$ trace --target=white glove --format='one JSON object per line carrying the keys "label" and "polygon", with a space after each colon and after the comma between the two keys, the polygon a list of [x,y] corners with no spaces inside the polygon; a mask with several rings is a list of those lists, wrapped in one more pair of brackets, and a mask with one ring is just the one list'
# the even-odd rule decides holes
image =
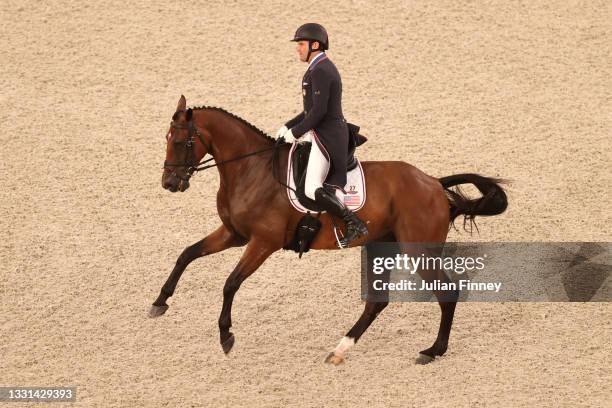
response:
{"label": "white glove", "polygon": [[294,143],[298,140],[294,137],[292,130],[290,129],[283,134],[284,138],[287,143]]}
{"label": "white glove", "polygon": [[277,139],[283,137],[284,135],[288,130],[288,128],[287,127],[283,125],[276,133],[276,137]]}

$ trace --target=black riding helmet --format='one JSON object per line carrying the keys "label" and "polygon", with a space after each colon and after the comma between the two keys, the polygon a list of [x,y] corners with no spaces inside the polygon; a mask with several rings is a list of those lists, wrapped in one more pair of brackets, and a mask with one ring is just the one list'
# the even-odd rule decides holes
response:
{"label": "black riding helmet", "polygon": [[[312,51],[326,51],[329,47],[328,35],[326,29],[322,25],[315,23],[306,23],[298,28],[295,33],[294,38],[290,41],[300,41],[307,40],[309,43],[309,51],[307,56],[307,60],[309,60]],[[312,43],[315,41],[319,42],[320,45],[318,49],[312,49]]]}

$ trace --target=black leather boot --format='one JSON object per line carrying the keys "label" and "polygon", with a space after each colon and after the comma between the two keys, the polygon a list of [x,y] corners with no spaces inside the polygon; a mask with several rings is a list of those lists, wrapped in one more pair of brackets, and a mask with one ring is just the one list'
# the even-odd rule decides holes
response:
{"label": "black leather boot", "polygon": [[342,219],[346,224],[346,235],[340,242],[341,247],[347,247],[350,242],[368,234],[368,231],[365,223],[361,220],[341,202],[338,199],[334,192],[331,192],[322,187],[315,190],[315,201],[328,212],[332,215]]}

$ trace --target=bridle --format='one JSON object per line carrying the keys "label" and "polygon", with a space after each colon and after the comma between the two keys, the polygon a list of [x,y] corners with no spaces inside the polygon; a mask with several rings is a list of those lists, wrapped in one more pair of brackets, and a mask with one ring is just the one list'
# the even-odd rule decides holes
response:
{"label": "bridle", "polygon": [[[178,123],[174,120],[169,124],[172,129],[188,129],[188,136],[185,141],[185,157],[183,163],[169,163],[168,161],[164,161],[164,169],[170,170],[172,175],[183,181],[188,181],[194,172],[198,171],[198,165],[209,162],[214,159],[209,159],[202,163],[196,162],[195,153],[193,148],[195,139],[194,138],[194,133],[206,148],[209,153],[210,151],[209,147],[204,138],[197,128],[192,120],[190,120],[184,124]],[[185,177],[179,175],[172,169],[177,167],[184,167],[186,175]],[[169,135],[166,139],[169,140]]]}
{"label": "bridle", "polygon": [[[199,131],[191,118],[186,124],[177,123],[174,119],[170,124],[171,129],[188,129],[188,136],[185,142],[185,158],[183,163],[171,163],[164,161],[164,169],[170,170],[172,175],[185,182],[188,182],[192,175],[196,172],[204,170],[230,162],[235,161],[264,152],[269,151],[274,149],[278,149],[281,143],[277,142],[274,146],[246,154],[237,157],[212,164],[206,164],[214,160],[214,157],[196,163],[195,152],[193,148],[195,140],[194,135],[196,135],[209,154],[212,150],[210,145],[206,142],[204,137]],[[171,168],[184,167],[186,176],[180,176]],[[185,111],[176,111],[179,113]],[[168,135],[167,140],[170,140]]]}

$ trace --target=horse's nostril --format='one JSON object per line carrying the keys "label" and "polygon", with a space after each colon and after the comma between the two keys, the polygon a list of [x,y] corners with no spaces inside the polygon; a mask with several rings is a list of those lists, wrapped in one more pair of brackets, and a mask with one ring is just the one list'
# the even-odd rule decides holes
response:
{"label": "horse's nostril", "polygon": [[165,189],[172,189],[173,185],[173,184],[170,178],[164,178],[162,181],[162,187]]}

